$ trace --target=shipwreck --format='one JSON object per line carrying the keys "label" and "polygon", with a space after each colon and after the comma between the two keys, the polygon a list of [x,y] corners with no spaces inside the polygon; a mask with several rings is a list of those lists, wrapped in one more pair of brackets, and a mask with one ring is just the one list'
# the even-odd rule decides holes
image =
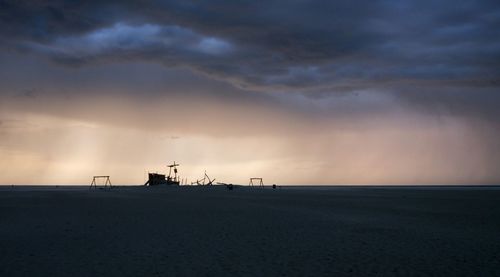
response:
{"label": "shipwreck", "polygon": [[[169,168],[169,173],[167,177],[165,174],[153,173],[148,173],[148,179],[145,183],[144,186],[172,185],[180,185],[180,179],[179,179],[177,166],[180,166],[180,164],[176,164],[174,160],[174,163],[166,166]],[[172,176],[172,175],[172,170],[174,174],[174,176]]]}

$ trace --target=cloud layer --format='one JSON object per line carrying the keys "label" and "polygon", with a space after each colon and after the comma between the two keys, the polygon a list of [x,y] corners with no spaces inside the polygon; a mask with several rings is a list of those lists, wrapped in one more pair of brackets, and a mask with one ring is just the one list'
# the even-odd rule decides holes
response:
{"label": "cloud layer", "polygon": [[[191,164],[211,160],[221,166],[220,175],[240,170],[239,179],[259,169],[272,176],[296,183],[309,180],[316,182],[494,182],[500,179],[495,169],[500,162],[500,36],[500,2],[484,0],[438,1],[346,1],[221,1],[128,1],[0,0],[0,153],[6,158],[2,167],[16,167],[1,174],[14,181],[26,171],[53,176],[62,171],[72,176],[76,169],[90,165],[117,164],[116,173],[132,179],[131,169],[151,159],[161,149],[157,162],[173,153],[185,157]],[[123,166],[122,148],[128,148],[137,161]],[[178,147],[171,147],[172,140],[148,141],[148,136],[166,138],[177,137]],[[73,153],[76,159],[67,161],[61,153]],[[99,162],[92,151],[104,152]],[[116,137],[124,137],[122,144],[115,144]],[[260,158],[248,158],[259,150]],[[95,168],[87,168],[83,175],[87,176]]]}
{"label": "cloud layer", "polygon": [[252,1],[212,1],[208,2],[176,1],[160,1],[148,4],[131,1],[83,1],[38,1],[34,3],[21,1],[2,1],[0,20],[3,26],[2,35],[4,44],[47,55],[56,61],[72,64],[126,60],[152,60],[171,66],[186,66],[217,78],[226,80],[240,86],[263,90],[337,91],[378,86],[397,86],[402,83],[465,86],[498,86],[500,69],[500,4],[496,1],[408,1],[362,1],[355,3],[351,1],[288,1],[285,6],[282,1],[267,1],[263,4]]}

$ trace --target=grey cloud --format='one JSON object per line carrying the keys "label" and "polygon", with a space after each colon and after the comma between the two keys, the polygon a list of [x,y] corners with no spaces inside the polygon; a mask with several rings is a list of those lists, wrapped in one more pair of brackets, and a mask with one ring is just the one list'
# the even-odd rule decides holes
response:
{"label": "grey cloud", "polygon": [[[179,1],[161,1],[154,4],[131,1],[84,2],[74,1],[39,1],[32,5],[22,1],[3,1],[2,23],[23,36],[32,49],[48,54],[57,61],[82,63],[99,60],[144,59],[156,59],[168,65],[183,65],[245,87],[270,88],[306,89],[311,86],[331,86],[327,80],[341,83],[351,79],[375,86],[378,79],[397,80],[408,78],[424,81],[437,78],[442,79],[484,76],[488,79],[495,79],[498,74],[500,41],[496,27],[500,27],[500,6],[493,1],[463,1],[458,5],[428,1],[401,1],[397,3],[385,1],[372,1],[354,4],[350,1],[289,1],[284,7],[281,1],[256,2],[252,1],[215,1],[207,2]],[[206,37],[197,50],[206,50],[205,54],[213,54],[231,43],[236,49],[231,57],[202,57],[199,51],[181,51],[192,46],[190,40]],[[102,49],[93,52],[93,37],[107,32],[109,37],[100,41]],[[169,37],[179,40],[175,46],[160,40]],[[151,31],[152,25],[162,30],[162,35]],[[120,32],[127,28],[129,32],[120,39]],[[311,67],[317,67],[317,74],[310,71]],[[24,18],[35,18],[23,23]]]}
{"label": "grey cloud", "polygon": [[393,89],[392,93],[397,96],[403,104],[409,105],[420,110],[425,114],[433,113],[435,115],[439,116],[443,115],[482,119],[487,121],[497,128],[500,127],[500,112],[498,108],[500,104],[500,91],[496,88],[487,86],[483,87],[479,86],[472,89],[469,87],[460,87],[456,85],[445,87],[441,86],[437,88],[434,86],[411,86],[406,85]]}
{"label": "grey cloud", "polygon": [[[49,56],[55,61],[70,65],[79,65],[140,60],[154,61],[169,66],[182,66],[245,89],[267,91],[299,91],[311,96],[369,89],[395,91],[404,90],[397,94],[406,101],[422,103],[428,101],[445,102],[456,94],[448,91],[458,90],[465,107],[474,93],[463,93],[465,87],[472,91],[479,87],[486,87],[493,91],[498,90],[500,71],[500,3],[496,1],[355,1],[276,1],[220,1],[207,2],[189,1],[162,1],[145,3],[136,1],[38,1],[34,3],[23,1],[1,1],[0,21],[4,27],[2,31],[2,44]],[[435,98],[407,96],[414,94],[403,92],[407,86],[414,86],[415,90],[426,89],[437,93]],[[497,97],[487,98],[497,104]]]}
{"label": "grey cloud", "polygon": [[40,91],[34,88],[27,88],[19,91],[15,96],[20,98],[24,98],[33,99],[37,98],[40,93]]}
{"label": "grey cloud", "polygon": [[25,48],[48,55],[53,59],[60,62],[70,64],[84,64],[97,61],[116,60],[128,60],[132,59],[143,60],[159,60],[165,63],[178,64],[193,64],[195,59],[199,60],[209,56],[223,56],[231,53],[232,47],[230,43],[218,38],[203,36],[192,31],[178,26],[162,26],[147,24],[136,26],[118,23],[111,26],[91,32],[81,36],[59,37],[50,44],[45,44],[29,42],[24,44]]}
{"label": "grey cloud", "polygon": [[[28,162],[38,165],[41,170],[28,168],[38,183],[44,171],[64,172],[63,176],[73,176],[83,168],[77,160],[89,165],[122,164],[124,160],[137,167],[159,155],[161,159],[178,151],[198,164],[216,159],[235,165],[264,157],[287,168],[321,163],[320,170],[303,172],[312,178],[361,182],[415,182],[415,168],[423,169],[420,182],[498,182],[500,111],[500,2],[483,0],[319,1],[292,0],[288,1],[170,0],[159,1],[103,0],[0,0],[0,150],[12,153],[4,159],[17,168],[2,175],[4,179],[25,175]],[[255,159],[238,150],[261,149]],[[132,176],[130,168],[121,169],[120,176]],[[163,143],[152,143],[151,137],[159,137]],[[379,172],[390,175],[380,180]]]}

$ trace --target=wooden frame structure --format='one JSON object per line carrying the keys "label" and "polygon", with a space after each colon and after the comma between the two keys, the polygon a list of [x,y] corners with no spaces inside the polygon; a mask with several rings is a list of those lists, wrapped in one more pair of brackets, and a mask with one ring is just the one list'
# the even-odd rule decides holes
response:
{"label": "wooden frame structure", "polygon": [[[215,177],[214,179],[210,179],[205,170],[204,177],[202,179],[196,180],[197,181],[191,183],[191,185],[195,184],[201,186],[211,186],[215,180]],[[208,182],[205,181],[208,179]]]}
{"label": "wooden frame structure", "polygon": [[110,179],[110,176],[93,176],[93,179],[90,185],[89,189],[96,188],[97,188],[97,184],[96,179],[106,179],[104,184],[104,188],[111,188],[112,186]]}
{"label": "wooden frame structure", "polygon": [[[263,178],[250,178],[249,185],[250,186],[255,186],[264,187]],[[258,182],[259,183],[254,183],[254,181]]]}

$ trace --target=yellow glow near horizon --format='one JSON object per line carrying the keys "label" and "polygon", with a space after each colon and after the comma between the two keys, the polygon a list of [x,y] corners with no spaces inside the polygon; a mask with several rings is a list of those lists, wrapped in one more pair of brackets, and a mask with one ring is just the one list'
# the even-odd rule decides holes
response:
{"label": "yellow glow near horizon", "polygon": [[436,183],[462,183],[471,180],[478,182],[489,182],[485,171],[477,171],[477,166],[485,168],[488,162],[478,149],[479,141],[471,133],[467,125],[451,120],[443,127],[435,127],[418,118],[419,124],[405,126],[397,121],[370,130],[333,128],[314,135],[291,136],[275,134],[267,136],[218,137],[195,134],[174,134],[163,131],[158,132],[126,128],[112,127],[106,125],[47,116],[25,114],[21,126],[12,126],[4,137],[0,150],[3,158],[0,163],[0,184],[87,184],[93,175],[111,175],[114,184],[143,184],[145,171],[166,172],[165,165],[175,160],[181,164],[180,171],[181,177],[193,181],[202,176],[204,170],[219,181],[246,184],[249,177],[263,177],[267,183],[290,184],[355,184]]}

